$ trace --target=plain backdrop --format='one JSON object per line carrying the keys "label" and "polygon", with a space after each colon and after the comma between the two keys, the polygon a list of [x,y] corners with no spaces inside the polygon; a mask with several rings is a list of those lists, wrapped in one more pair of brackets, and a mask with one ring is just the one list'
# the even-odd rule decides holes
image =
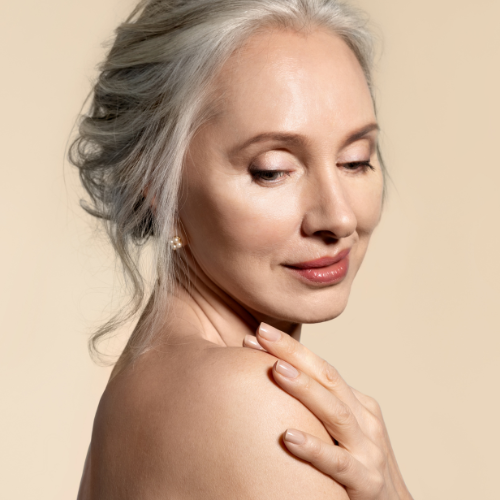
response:
{"label": "plain backdrop", "polygon": [[[385,212],[355,286],[346,312],[334,322],[306,327],[303,342],[335,366],[352,386],[379,399],[401,468],[415,499],[498,499],[499,400],[500,196],[500,28],[499,0],[358,0],[369,13],[383,44],[377,72],[377,93],[383,148],[392,180]],[[65,149],[76,117],[96,75],[95,67],[104,55],[103,43],[135,4],[132,0],[2,0],[0,5],[1,105],[1,327],[1,498],[58,500],[75,499],[95,411],[110,370],[93,364],[86,350],[87,335],[122,299],[115,261],[98,227],[77,205],[82,194],[74,169],[65,163]]]}

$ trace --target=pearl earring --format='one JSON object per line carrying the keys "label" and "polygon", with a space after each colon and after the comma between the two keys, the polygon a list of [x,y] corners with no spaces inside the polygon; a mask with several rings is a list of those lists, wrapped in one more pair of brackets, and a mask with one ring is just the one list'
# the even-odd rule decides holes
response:
{"label": "pearl earring", "polygon": [[171,247],[174,251],[181,248],[183,245],[183,243],[180,237],[176,236],[174,238],[170,240],[170,243]]}

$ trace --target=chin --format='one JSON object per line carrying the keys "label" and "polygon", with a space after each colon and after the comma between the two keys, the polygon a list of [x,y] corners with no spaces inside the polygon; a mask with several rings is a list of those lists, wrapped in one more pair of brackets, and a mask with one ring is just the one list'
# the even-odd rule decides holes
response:
{"label": "chin", "polygon": [[345,309],[345,307],[335,311],[330,311],[327,313],[323,314],[319,314],[306,318],[301,322],[304,324],[309,324],[320,323],[332,320],[338,317]]}
{"label": "chin", "polygon": [[328,310],[308,311],[307,315],[302,314],[302,315],[296,317],[293,321],[295,323],[307,324],[311,324],[320,323],[332,320],[338,317],[345,310],[345,306],[343,307],[336,307],[335,309],[329,308]]}
{"label": "chin", "polygon": [[283,300],[283,303],[287,303],[287,307],[279,310],[271,310],[263,311],[266,316],[281,322],[287,322],[297,324],[312,324],[325,322],[336,318],[344,311],[347,306],[348,300],[348,295],[341,294],[344,296],[332,298],[319,300],[312,300],[311,297],[304,297],[302,301],[296,297],[287,301]]}

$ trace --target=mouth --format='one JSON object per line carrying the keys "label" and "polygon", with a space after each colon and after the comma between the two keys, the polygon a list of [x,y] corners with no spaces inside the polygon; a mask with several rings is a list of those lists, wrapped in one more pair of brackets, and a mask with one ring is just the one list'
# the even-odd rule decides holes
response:
{"label": "mouth", "polygon": [[305,262],[295,263],[291,265],[285,265],[286,268],[291,270],[296,275],[310,282],[321,284],[327,284],[331,285],[341,282],[347,274],[349,267],[349,259],[350,247],[340,252],[336,255],[332,257],[326,256],[318,259]]}

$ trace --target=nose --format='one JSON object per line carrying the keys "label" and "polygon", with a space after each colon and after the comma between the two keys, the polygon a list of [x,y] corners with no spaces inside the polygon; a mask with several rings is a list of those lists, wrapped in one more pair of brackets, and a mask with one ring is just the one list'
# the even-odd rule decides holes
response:
{"label": "nose", "polygon": [[347,189],[346,182],[342,180],[335,166],[323,170],[323,174],[311,176],[304,194],[305,198],[304,203],[305,211],[302,223],[302,232],[308,236],[318,236],[326,240],[337,240],[350,236],[357,229],[357,221]]}

